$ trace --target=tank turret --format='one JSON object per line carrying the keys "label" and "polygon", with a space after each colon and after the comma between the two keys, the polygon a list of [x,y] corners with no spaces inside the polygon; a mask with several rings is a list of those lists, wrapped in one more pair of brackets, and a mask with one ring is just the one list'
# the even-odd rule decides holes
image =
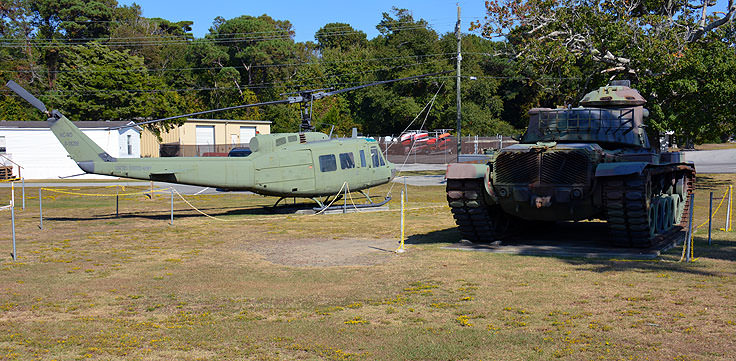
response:
{"label": "tank turret", "polygon": [[643,105],[646,101],[637,90],[630,88],[630,82],[627,80],[620,80],[618,81],[613,81],[608,85],[588,93],[584,97],[579,104],[586,107],[631,107]]}

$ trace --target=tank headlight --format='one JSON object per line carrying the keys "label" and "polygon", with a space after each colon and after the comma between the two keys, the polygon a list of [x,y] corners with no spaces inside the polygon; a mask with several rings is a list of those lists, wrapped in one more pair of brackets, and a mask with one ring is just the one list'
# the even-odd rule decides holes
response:
{"label": "tank headlight", "polygon": [[572,192],[572,197],[573,199],[577,199],[582,197],[582,191],[579,189],[573,189]]}
{"label": "tank headlight", "polygon": [[505,188],[501,188],[499,191],[499,195],[502,197],[506,197],[508,196],[508,192]]}

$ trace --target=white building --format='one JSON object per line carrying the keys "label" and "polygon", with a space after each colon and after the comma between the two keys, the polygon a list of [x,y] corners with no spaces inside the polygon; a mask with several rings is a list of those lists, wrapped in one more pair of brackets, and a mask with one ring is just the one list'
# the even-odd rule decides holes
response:
{"label": "white building", "polygon": [[[84,173],[68,155],[66,151],[50,130],[47,121],[0,121],[0,153],[22,167],[21,176],[26,179],[55,179]],[[113,130],[108,128],[132,124],[132,122],[122,121],[78,121],[73,123],[110,155],[117,158],[140,158],[140,140],[141,128],[136,126]],[[84,175],[76,178],[111,178],[105,176],[95,175]],[[16,167],[14,174],[18,176]],[[0,156],[0,162],[4,161]]]}

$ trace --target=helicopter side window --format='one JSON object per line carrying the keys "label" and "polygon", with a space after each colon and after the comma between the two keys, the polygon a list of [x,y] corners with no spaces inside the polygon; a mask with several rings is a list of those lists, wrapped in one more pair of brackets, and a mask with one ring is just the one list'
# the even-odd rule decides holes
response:
{"label": "helicopter side window", "polygon": [[380,165],[379,157],[378,153],[377,148],[371,148],[371,155],[373,166],[374,167],[379,167]]}
{"label": "helicopter side window", "polygon": [[347,169],[354,168],[355,166],[354,157],[353,153],[340,153],[339,155],[341,167],[341,169]]}
{"label": "helicopter side window", "polygon": [[381,166],[385,166],[385,163],[382,155],[379,151],[379,156],[380,164]]}
{"label": "helicopter side window", "polygon": [[322,172],[326,172],[335,171],[337,168],[336,162],[336,158],[334,154],[329,154],[327,155],[323,155],[319,156],[320,170]]}
{"label": "helicopter side window", "polygon": [[364,150],[360,150],[360,155],[361,167],[366,167],[366,159]]}

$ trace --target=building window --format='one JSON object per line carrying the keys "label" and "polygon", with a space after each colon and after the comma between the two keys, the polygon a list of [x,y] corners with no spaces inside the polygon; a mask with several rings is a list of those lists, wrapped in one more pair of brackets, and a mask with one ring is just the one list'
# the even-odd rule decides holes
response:
{"label": "building window", "polygon": [[339,158],[340,156],[341,169],[347,169],[354,168],[355,166],[354,157],[353,153],[340,153]]}
{"label": "building window", "polygon": [[326,172],[335,171],[337,168],[335,155],[331,154],[327,155],[323,155],[319,156],[320,170],[322,172]]}
{"label": "building window", "polygon": [[132,147],[133,147],[132,142],[132,135],[127,135],[127,153],[128,155],[132,155],[133,154]]}

